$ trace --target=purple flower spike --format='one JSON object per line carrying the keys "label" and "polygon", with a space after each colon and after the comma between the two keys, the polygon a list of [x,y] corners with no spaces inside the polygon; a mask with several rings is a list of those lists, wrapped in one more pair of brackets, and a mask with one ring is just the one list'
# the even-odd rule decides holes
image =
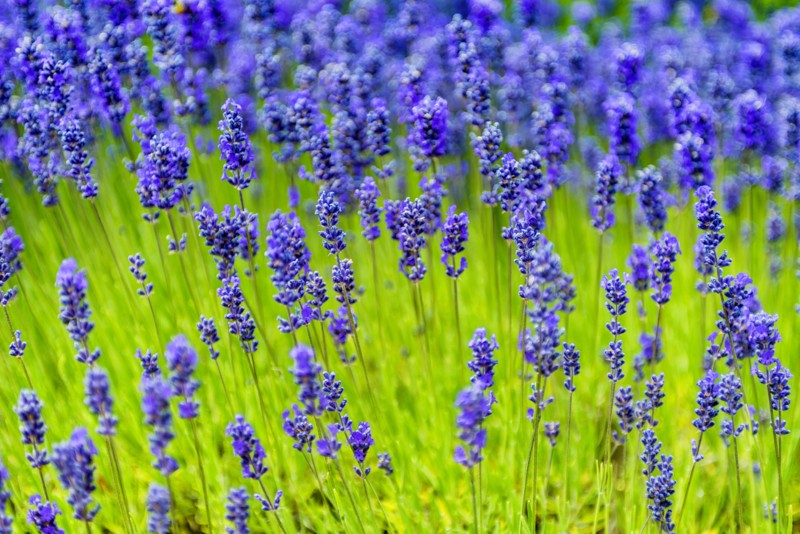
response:
{"label": "purple flower spike", "polygon": [[92,494],[96,488],[94,478],[95,467],[94,458],[99,454],[86,429],[78,428],[72,434],[68,441],[54,445],[52,459],[55,466],[59,473],[59,479],[63,487],[69,494],[67,501],[74,509],[73,517],[80,521],[91,522],[100,510],[100,506],[93,503]]}
{"label": "purple flower spike", "polygon": [[464,252],[465,248],[464,246],[469,237],[469,219],[467,213],[456,213],[456,206],[451,206],[448,211],[442,231],[442,241],[440,246],[442,251],[441,261],[446,266],[446,275],[452,278],[457,278],[464,272],[467,267],[467,262],[466,258],[462,256],[457,264],[456,261],[456,256]]}
{"label": "purple flower spike", "polygon": [[247,189],[255,174],[254,156],[250,140],[244,129],[244,123],[241,113],[242,107],[229,98],[223,106],[223,120],[219,121],[219,129],[221,133],[219,140],[219,147],[221,154],[221,159],[225,162],[224,167],[223,179],[240,191]]}
{"label": "purple flower spike", "polygon": [[29,502],[32,506],[27,513],[27,523],[36,527],[38,532],[45,534],[64,534],[64,531],[56,524],[57,516],[63,514],[56,504],[48,501],[44,501],[39,494],[31,496]]}
{"label": "purple flower spike", "polygon": [[173,395],[183,399],[178,405],[178,414],[181,419],[191,419],[198,416],[199,404],[195,399],[194,394],[201,384],[193,376],[196,369],[198,358],[196,352],[183,335],[179,335],[166,345],[165,357],[171,372],[169,380],[173,390]]}

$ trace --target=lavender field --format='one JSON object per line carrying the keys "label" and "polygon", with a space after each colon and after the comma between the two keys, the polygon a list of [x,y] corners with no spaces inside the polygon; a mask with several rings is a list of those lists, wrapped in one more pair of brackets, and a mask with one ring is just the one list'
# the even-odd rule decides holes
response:
{"label": "lavender field", "polygon": [[795,399],[800,341],[800,9],[776,2],[643,0],[584,2],[472,0],[7,0],[0,12],[0,341],[4,348],[0,400],[0,533],[261,533],[265,532],[800,533],[800,417]]}

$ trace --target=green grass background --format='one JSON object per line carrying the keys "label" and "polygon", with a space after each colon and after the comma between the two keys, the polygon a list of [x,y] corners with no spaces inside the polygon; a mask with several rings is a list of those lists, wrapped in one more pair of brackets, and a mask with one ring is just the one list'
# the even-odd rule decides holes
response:
{"label": "green grass background", "polygon": [[[275,317],[283,311],[273,300],[261,235],[256,282],[262,306],[256,311],[275,356],[272,360],[259,330],[256,361],[267,410],[265,425],[241,348],[225,334],[224,313],[216,296],[215,266],[188,216],[175,216],[180,230],[189,232],[185,278],[177,255],[166,255],[167,224],[163,217],[155,229],[165,254],[163,270],[153,228],[142,219],[133,177],[123,168],[121,144],[102,134],[94,153],[100,192],[96,205],[109,236],[110,249],[91,207],[66,181],[60,184],[61,207],[47,210],[6,165],[1,190],[11,201],[11,222],[25,242],[19,297],[9,308],[10,319],[28,344],[25,360],[44,405],[48,447],[68,437],[75,425],[94,429],[95,421],[83,404],[83,365],[73,359],[74,347],[59,319],[55,276],[62,259],[73,256],[89,275],[89,300],[96,325],[89,342],[104,351],[99,363],[109,371],[120,421],[117,442],[127,492],[138,531],[145,532],[145,498],[149,481],[164,482],[151,463],[140,404],[138,347],[163,353],[163,344],[175,334],[186,334],[200,353],[199,428],[215,531],[221,533],[227,489],[245,484],[252,493],[257,487],[243,479],[224,432],[231,417],[215,367],[199,341],[195,325],[200,314],[214,317],[222,335],[220,366],[233,396],[234,409],[252,422],[268,453],[267,489],[285,491],[280,515],[290,531],[360,531],[338,476],[318,458],[325,490],[343,516],[343,524],[323,500],[307,464],[281,430],[281,413],[296,401],[296,388],[289,373],[291,337],[277,332]],[[499,402],[487,424],[489,438],[482,470],[481,523],[484,531],[528,531],[527,521],[520,521],[522,479],[532,431],[518,373],[520,355],[514,346],[521,305],[515,291],[522,279],[515,267],[512,272],[513,296],[509,304],[507,245],[498,235],[503,216],[496,212],[494,233],[486,208],[473,206],[467,256],[470,266],[459,282],[462,339],[456,336],[452,286],[438,260],[439,236],[428,247],[435,247],[427,278],[422,282],[431,368],[426,370],[423,335],[416,320],[409,283],[397,269],[398,249],[385,233],[376,243],[378,287],[373,283],[371,254],[354,213],[343,218],[358,285],[365,289],[354,308],[376,401],[371,404],[359,362],[350,371],[337,361],[331,366],[343,380],[351,418],[373,424],[376,445],[368,458],[374,463],[377,450],[391,453],[396,471],[390,480],[377,470],[369,477],[381,501],[371,492],[372,513],[352,472],[352,455],[343,448],[342,465],[368,532],[390,525],[395,531],[456,532],[470,529],[472,513],[468,473],[451,459],[456,441],[454,397],[468,382],[469,338],[476,327],[486,327],[499,341],[496,394]],[[546,470],[551,448],[541,439],[540,509],[547,513],[541,532],[590,532],[594,518],[597,458],[602,458],[609,388],[600,351],[608,341],[605,310],[598,303],[597,257],[598,235],[589,222],[586,191],[565,188],[556,193],[546,234],[555,244],[566,271],[574,274],[579,295],[565,335],[582,353],[582,372],[577,378],[570,458],[563,457],[567,401],[561,371],[547,385],[556,399],[544,416],[562,423],[562,435]],[[697,433],[691,425],[705,339],[712,332],[716,302],[710,299],[703,317],[692,250],[696,235],[692,203],[670,209],[668,230],[679,237],[683,251],[677,262],[672,301],[663,309],[665,400],[656,430],[665,453],[675,455],[676,502],[680,502],[691,462],[690,441]],[[782,250],[787,263],[779,279],[770,279],[765,241],[766,193],[755,191],[756,240],[751,246],[740,238],[741,225],[749,218],[746,193],[742,214],[725,214],[728,236],[723,245],[733,257],[731,272],[749,271],[766,311],[780,314],[778,355],[790,369],[797,370],[795,236],[791,230]],[[735,510],[732,457],[713,428],[702,444],[706,459],[698,466],[682,527],[688,532],[728,532]],[[37,474],[27,466],[13,408],[25,382],[19,363],[6,356],[1,366],[6,378],[0,390],[0,451],[11,474],[12,506],[21,530],[28,495],[41,491]],[[188,422],[175,418],[176,439],[170,449],[182,466],[173,476],[178,532],[208,532],[197,465]],[[761,507],[777,496],[776,467],[767,427],[763,427],[756,441],[763,457],[761,479],[752,475],[753,462],[758,460],[749,434],[740,438],[747,531],[772,531]],[[644,486],[633,433],[626,450],[615,453],[617,470],[611,519],[613,532],[639,532],[645,520]],[[273,163],[265,142],[260,141],[259,180],[244,194],[248,208],[259,213],[262,233],[270,213],[286,207],[287,172]],[[209,200],[216,210],[239,201],[234,189],[222,181],[218,155],[194,155],[190,172],[198,187],[192,201]],[[102,506],[95,528],[122,533],[122,513],[114,494],[109,459],[101,447],[96,498]],[[794,401],[789,412],[784,475],[788,511],[798,506],[797,431],[800,421]],[[317,222],[307,203],[316,199],[312,185],[303,183],[301,212],[313,256],[311,264],[329,280],[333,259],[321,248]],[[618,206],[618,224],[606,237],[602,271],[624,267],[631,245],[623,201]],[[157,337],[146,299],[135,296],[135,282],[127,271],[127,256],[138,251],[148,260],[145,269],[155,286],[153,300],[161,341]],[[631,383],[640,330],[634,296],[625,320],[626,385]],[[50,493],[65,513],[59,522],[67,532],[79,532],[52,466],[45,471]],[[254,532],[275,529],[254,511]],[[655,305],[646,297],[648,331],[655,326]],[[255,283],[242,277],[247,301],[255,302]],[[633,239],[645,244],[650,238],[640,226]],[[563,500],[564,475],[571,479],[567,505]],[[7,346],[12,334],[3,326],[0,341]],[[749,378],[744,380],[749,403],[754,395]],[[407,183],[416,184],[419,176],[410,174]],[[758,390],[762,407],[767,396]]]}

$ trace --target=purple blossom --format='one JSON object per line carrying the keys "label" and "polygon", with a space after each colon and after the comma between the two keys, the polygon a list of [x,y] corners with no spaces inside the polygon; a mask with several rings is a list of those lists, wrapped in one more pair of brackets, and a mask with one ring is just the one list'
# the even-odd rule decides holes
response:
{"label": "purple blossom", "polygon": [[462,256],[458,264],[456,262],[456,256],[464,252],[465,248],[464,246],[469,236],[469,219],[467,213],[456,213],[456,206],[451,206],[448,210],[444,225],[442,229],[442,241],[440,247],[442,251],[441,261],[445,265],[447,276],[456,279],[463,273],[467,266],[467,262],[466,258]]}
{"label": "purple blossom", "polygon": [[175,397],[184,399],[178,403],[179,418],[190,419],[198,416],[199,404],[194,396],[201,383],[194,376],[198,360],[196,352],[183,335],[177,335],[166,345],[165,358],[171,373],[169,379]]}

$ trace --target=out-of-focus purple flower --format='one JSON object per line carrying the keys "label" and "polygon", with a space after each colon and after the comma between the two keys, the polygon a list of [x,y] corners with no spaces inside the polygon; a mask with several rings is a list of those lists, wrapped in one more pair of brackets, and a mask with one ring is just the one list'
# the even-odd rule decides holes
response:
{"label": "out-of-focus purple flower", "polygon": [[297,405],[292,405],[292,411],[286,409],[283,414],[283,429],[285,433],[295,441],[292,447],[301,452],[311,453],[313,444],[315,438],[313,425],[309,420],[307,416]]}
{"label": "out-of-focus purple flower", "polygon": [[380,235],[380,215],[382,210],[377,204],[377,199],[382,195],[373,178],[368,176],[364,180],[359,188],[355,191],[354,195],[359,201],[359,211],[360,223],[363,230],[362,235],[370,242],[376,240]]}
{"label": "out-of-focus purple flower", "polygon": [[174,396],[183,399],[178,405],[179,418],[190,419],[199,416],[199,402],[195,399],[194,394],[201,384],[194,376],[197,364],[197,353],[183,335],[177,335],[166,345],[165,358],[171,372],[169,380],[172,387]]}
{"label": "out-of-focus purple flower", "polygon": [[752,88],[737,96],[733,103],[735,123],[734,128],[735,137],[744,150],[752,150],[760,153],[770,151],[775,141],[775,128],[771,111],[765,98]]}
{"label": "out-of-focus purple flower", "polygon": [[641,145],[637,131],[638,125],[638,115],[633,97],[627,93],[620,93],[609,98],[604,105],[607,121],[609,137],[609,151],[616,156],[619,161],[630,166],[635,166],[641,149]]}
{"label": "out-of-focus purple flower", "polygon": [[0,461],[0,534],[12,534],[13,530],[13,517],[8,515],[7,514],[7,505],[11,498],[11,493],[9,490],[10,475],[6,467],[2,461]]}
{"label": "out-of-focus purple flower", "polygon": [[73,517],[80,521],[91,522],[100,510],[100,506],[93,503],[92,494],[96,488],[94,477],[95,468],[94,459],[99,453],[85,428],[77,428],[73,432],[69,440],[53,446],[52,461],[59,473],[59,479],[63,487],[69,494],[67,501],[74,509]]}
{"label": "out-of-focus purple flower", "polygon": [[155,534],[169,534],[172,523],[170,510],[172,498],[168,489],[151,482],[149,486],[146,502],[148,532]]}
{"label": "out-of-focus purple flower", "polygon": [[604,232],[613,226],[615,222],[615,218],[613,209],[616,199],[617,190],[622,172],[622,168],[614,155],[607,155],[599,162],[596,177],[595,193],[592,199],[592,204],[591,215],[593,219],[592,223],[600,232]]}
{"label": "out-of-focus purple flower", "polygon": [[712,168],[714,156],[714,147],[709,144],[700,136],[688,130],[680,135],[675,145],[675,156],[681,170],[679,185],[684,189],[696,190],[703,186],[712,186],[714,181],[714,173]]}
{"label": "out-of-focus purple flower", "polygon": [[659,306],[665,304],[670,300],[672,292],[672,276],[677,255],[681,254],[680,245],[676,237],[668,233],[664,233],[662,237],[653,243],[651,247],[654,260],[653,290],[651,297]]}
{"label": "out-of-focus purple flower", "polygon": [[458,264],[456,264],[456,256],[464,252],[465,248],[464,245],[468,239],[469,235],[468,225],[469,221],[467,213],[456,213],[456,206],[451,206],[448,210],[444,225],[442,229],[442,241],[440,247],[442,251],[441,261],[446,266],[446,275],[452,278],[457,278],[463,273],[467,266],[467,262],[466,258],[462,256]]}
{"label": "out-of-focus purple flower", "polygon": [[227,498],[225,519],[231,522],[234,527],[226,527],[227,534],[249,534],[250,530],[248,524],[250,513],[250,508],[248,503],[250,496],[245,487],[231,488]]}
{"label": "out-of-focus purple flower", "polygon": [[643,58],[638,46],[634,43],[626,42],[621,45],[617,50],[615,54],[614,60],[617,82],[623,91],[631,92],[638,83],[643,64]]}
{"label": "out-of-focus purple flower", "polygon": [[641,245],[634,245],[631,254],[628,259],[627,264],[630,270],[630,282],[634,289],[641,292],[645,291],[649,289],[653,278],[653,266],[647,249]]}
{"label": "out-of-focus purple flower", "polygon": [[113,399],[110,392],[110,386],[108,376],[105,370],[96,365],[88,368],[84,381],[85,402],[90,412],[98,418],[98,426],[96,431],[99,435],[106,436],[112,436],[116,434],[116,428],[118,420],[113,413]]}
{"label": "out-of-focus purple flower", "polygon": [[75,182],[82,197],[86,199],[94,199],[98,193],[98,186],[91,175],[91,171],[94,161],[85,149],[86,145],[86,137],[79,122],[74,119],[66,119],[60,124],[58,132],[61,142],[61,147],[67,158],[68,169],[67,173]]}
{"label": "out-of-focus purple flower", "polygon": [[44,446],[44,439],[47,428],[42,418],[41,412],[43,404],[34,390],[23,389],[20,393],[18,402],[14,409],[20,421],[19,429],[22,435],[22,444],[32,446],[32,451],[26,453],[26,457],[32,468],[40,469],[50,463],[50,458]]}
{"label": "out-of-focus purple flower", "polygon": [[636,180],[638,184],[638,197],[640,208],[644,214],[647,225],[654,234],[658,234],[663,231],[667,217],[666,202],[667,194],[662,183],[663,179],[662,175],[659,170],[653,166],[649,166],[644,169],[637,171]]}
{"label": "out-of-focus purple flower", "polygon": [[64,534],[64,531],[56,524],[57,516],[63,514],[57,505],[49,501],[44,501],[40,495],[37,494],[30,497],[29,502],[31,506],[27,513],[27,523],[34,526],[38,532],[46,534]]}
{"label": "out-of-focus purple flower", "polygon": [[255,436],[253,428],[244,418],[242,415],[237,415],[234,422],[228,424],[226,431],[226,435],[231,438],[232,445],[234,453],[239,459],[241,464],[243,477],[258,480],[267,472],[268,468],[264,463],[266,455],[260,441]]}
{"label": "out-of-focus purple flower", "polygon": [[201,336],[201,341],[208,347],[211,359],[216,360],[220,355],[219,351],[214,348],[214,344],[220,341],[217,328],[213,319],[214,318],[207,318],[201,315],[200,320],[197,324],[197,329]]}
{"label": "out-of-focus purple flower", "polygon": [[163,475],[167,477],[177,470],[178,466],[177,461],[166,453],[166,449],[175,436],[172,427],[172,413],[170,407],[170,403],[172,396],[172,389],[168,382],[161,376],[149,377],[145,375],[142,379],[142,410],[145,416],[144,423],[152,428],[152,432],[149,436],[150,450],[155,459],[152,465]]}
{"label": "out-of-focus purple flower", "polygon": [[290,370],[295,380],[295,384],[299,386],[298,399],[304,408],[304,413],[309,416],[318,417],[327,409],[319,378],[322,368],[315,360],[313,351],[303,344],[299,344],[290,351],[290,356],[294,361],[294,365]]}
{"label": "out-of-focus purple flower", "polygon": [[499,347],[495,336],[487,337],[487,333],[485,328],[477,328],[468,346],[472,351],[473,355],[472,359],[468,362],[468,367],[474,374],[470,380],[482,390],[486,390],[494,385],[494,368],[497,364],[498,360],[494,358],[494,353]]}
{"label": "out-of-focus purple flower", "polygon": [[128,260],[130,264],[129,270],[141,287],[137,289],[137,295],[144,297],[148,297],[151,295],[153,288],[153,283],[147,282],[147,275],[143,269],[146,260],[139,253],[129,256]]}
{"label": "out-of-focus purple flower", "polygon": [[425,158],[434,158],[444,155],[447,147],[447,121],[448,109],[447,102],[441,97],[434,99],[427,95],[420,103],[413,108],[413,122],[411,134],[411,140]]}
{"label": "out-of-focus purple flower", "polygon": [[90,352],[88,348],[88,335],[94,329],[94,324],[90,320],[91,313],[86,298],[88,287],[88,282],[85,271],[78,269],[77,263],[74,259],[70,258],[63,261],[59,269],[56,279],[56,285],[59,289],[60,311],[59,318],[66,326],[71,338],[74,342],[77,350],[76,358],[79,362],[91,365],[95,363],[100,355],[100,350]]}
{"label": "out-of-focus purple flower", "polygon": [[494,401],[494,397],[485,395],[482,389],[476,386],[471,386],[459,392],[455,405],[459,411],[456,421],[456,425],[458,429],[458,437],[463,441],[465,445],[458,445],[455,450],[454,458],[457,463],[470,468],[480,463],[483,459],[483,451],[487,442],[487,431],[483,424],[485,420],[491,413],[491,407]]}

